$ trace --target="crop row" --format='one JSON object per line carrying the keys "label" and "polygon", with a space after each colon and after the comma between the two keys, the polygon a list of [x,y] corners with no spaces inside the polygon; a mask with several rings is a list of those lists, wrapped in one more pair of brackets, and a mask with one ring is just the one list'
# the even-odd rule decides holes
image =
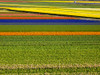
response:
{"label": "crop row", "polygon": [[[68,3],[74,3],[74,1],[67,1],[61,0],[63,1],[59,0],[52,0],[54,1],[51,0],[47,1],[49,0],[45,1],[44,0],[40,1],[41,0],[33,1],[29,0],[31,1],[5,1],[1,0],[0,2],[57,2]],[[100,3],[100,1],[77,1],[75,2],[82,3]]]}
{"label": "crop row", "polygon": [[38,73],[38,74],[41,73],[41,75],[46,72],[47,73],[55,73],[54,75],[56,75],[56,73],[64,73],[68,72],[71,75],[70,73],[72,73],[72,75],[75,73],[76,74],[85,74],[89,75],[96,73],[94,74],[98,74],[100,71],[100,58],[99,60],[100,54],[100,36],[98,35],[82,35],[84,36],[76,35],[72,35],[68,36],[0,36],[0,74],[4,74],[4,75],[9,73],[10,74],[14,74],[14,75],[18,73],[18,74],[20,73],[24,74],[23,73],[31,75],[30,73]]}
{"label": "crop row", "polygon": [[0,17],[0,19],[77,19],[79,18],[69,17],[49,17],[51,16],[44,17],[45,15],[41,17],[39,15],[37,16],[27,17],[23,16],[25,17],[20,16],[22,17]]}
{"label": "crop row", "polygon": [[0,35],[100,35],[100,32],[0,32]]}
{"label": "crop row", "polygon": [[[77,65],[79,64],[81,68],[82,66],[80,65],[86,65],[84,64],[91,65],[91,66],[96,64],[99,65],[100,61],[99,57],[100,55],[100,36],[93,36],[95,35],[88,36],[84,35],[86,36],[0,36],[0,59],[0,66],[4,67],[6,66],[4,65],[10,65],[15,64],[15,66],[19,64],[24,65],[24,64],[31,65],[39,65],[43,66],[44,64],[49,65],[55,65],[55,66],[59,65],[64,66],[73,65],[72,68],[76,63]],[[9,68],[9,67],[10,66],[6,67]],[[2,65],[3,63],[3,66]]]}
{"label": "crop row", "polygon": [[19,23],[16,23],[12,25],[0,25],[0,30],[1,34],[3,32],[95,32],[95,33],[100,31],[100,25],[61,25],[63,24],[59,25],[61,24],[57,25],[47,25],[49,24],[45,25],[33,25],[25,24],[25,22],[23,26],[23,24],[19,25],[15,25]]}
{"label": "crop row", "polygon": [[22,11],[33,12],[46,13],[52,14],[65,15],[75,16],[88,17],[96,18],[100,18],[100,9],[92,9],[94,8],[90,9],[80,9],[66,8],[53,8],[55,7],[42,8],[43,7],[39,8],[38,7],[36,8],[21,8],[7,7],[2,7],[2,8],[11,10]]}

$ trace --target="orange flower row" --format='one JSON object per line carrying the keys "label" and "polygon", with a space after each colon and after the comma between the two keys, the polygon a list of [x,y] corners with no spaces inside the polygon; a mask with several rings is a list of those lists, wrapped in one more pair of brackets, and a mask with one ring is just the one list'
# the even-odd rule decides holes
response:
{"label": "orange flower row", "polygon": [[100,35],[100,32],[0,32],[0,35]]}
{"label": "orange flower row", "polygon": [[78,19],[80,18],[70,17],[0,17],[0,19]]}

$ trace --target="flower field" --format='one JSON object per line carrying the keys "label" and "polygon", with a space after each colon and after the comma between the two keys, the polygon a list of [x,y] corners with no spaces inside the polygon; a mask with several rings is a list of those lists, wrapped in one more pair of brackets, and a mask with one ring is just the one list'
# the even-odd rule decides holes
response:
{"label": "flower field", "polygon": [[[45,0],[47,1],[43,0],[42,1],[40,0],[34,1],[30,0],[26,1],[28,0],[24,1],[20,1],[22,0],[17,1],[11,0],[10,1],[6,0],[1,0],[0,2],[54,2],[67,3],[74,3],[74,1],[67,1],[61,0],[63,1],[59,0]],[[80,0],[76,1],[78,3],[100,3],[100,1],[78,1]]]}
{"label": "flower field", "polygon": [[67,74],[67,73],[71,74],[76,73],[74,74],[81,73],[79,74],[85,73],[87,74],[92,72],[94,74],[99,74],[100,70],[100,58],[99,60],[100,52],[100,36],[98,35],[82,35],[84,36],[78,35],[70,35],[66,36],[0,36],[1,41],[0,44],[0,58],[1,56],[0,63],[0,74],[18,74],[16,73],[22,74],[26,73],[28,74],[32,73],[32,74],[36,73],[36,74],[40,73],[44,74],[45,73],[55,73],[55,74],[59,73],[59,74],[63,73]]}
{"label": "flower field", "polygon": [[45,0],[40,1],[40,0],[35,1],[31,0],[0,0],[0,75],[99,75],[100,73],[100,5],[100,1],[76,1],[76,3],[73,2],[75,1],[53,0],[55,1],[50,0],[45,1]]}
{"label": "flower field", "polygon": [[[47,8],[21,8],[7,7],[1,7],[4,9],[14,10],[19,11],[23,11],[32,12],[45,13],[51,14],[64,15],[68,15],[66,16],[70,15],[68,16],[74,16],[87,17],[96,18],[100,18],[100,9],[99,8],[97,9],[92,9],[94,8],[89,9],[87,8],[83,9],[79,8],[81,9],[69,8],[51,8],[53,7],[49,8],[51,7]],[[59,11],[60,11],[60,12],[59,13]]]}

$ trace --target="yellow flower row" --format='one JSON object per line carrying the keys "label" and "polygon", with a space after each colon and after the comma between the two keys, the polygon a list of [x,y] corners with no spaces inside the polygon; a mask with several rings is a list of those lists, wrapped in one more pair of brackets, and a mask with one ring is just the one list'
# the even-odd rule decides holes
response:
{"label": "yellow flower row", "polygon": [[83,8],[85,9],[81,8],[59,8],[55,7],[41,8],[43,7],[39,8],[22,8],[8,7],[4,7],[4,9],[7,9],[19,11],[26,11],[33,12],[46,13],[52,14],[65,15],[75,16],[86,17],[96,18],[100,18],[100,9],[98,8]]}
{"label": "yellow flower row", "polygon": [[[75,1],[27,1],[30,2],[54,2],[67,3],[73,3]],[[100,3],[100,1],[77,1],[75,2],[82,3]]]}

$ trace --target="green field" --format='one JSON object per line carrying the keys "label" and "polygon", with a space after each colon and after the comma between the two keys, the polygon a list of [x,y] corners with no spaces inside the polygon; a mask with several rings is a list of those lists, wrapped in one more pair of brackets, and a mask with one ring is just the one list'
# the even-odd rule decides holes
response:
{"label": "green field", "polygon": [[[39,36],[35,35],[36,36],[0,36],[0,75],[100,75],[100,35],[75,35],[59,36],[55,35],[49,36],[51,35],[46,36],[40,35]],[[69,31],[74,32],[100,32],[100,25],[57,25],[17,25],[17,22],[16,25],[0,25],[0,32],[43,32],[47,31],[48,32],[71,32]],[[0,7],[19,7],[24,8],[22,7],[33,8],[37,7],[39,8],[54,7],[54,8],[58,7],[71,8],[100,8],[100,4],[73,4],[53,2],[35,2],[31,3],[13,2],[0,2]],[[0,14],[17,14],[26,13],[24,12],[19,12],[4,10],[0,9]],[[34,1],[32,0],[15,0],[18,1]],[[13,0],[11,1],[16,1],[14,0]],[[41,0],[37,0],[39,1]],[[57,0],[53,0],[55,1]]]}
{"label": "green field", "polygon": [[0,25],[0,32],[25,32],[38,31],[100,31],[100,25]]}
{"label": "green field", "polygon": [[45,73],[59,73],[63,72],[72,73],[78,72],[83,73],[87,72],[86,73],[92,72],[99,73],[100,71],[100,66],[99,68],[100,60],[100,36],[93,35],[87,36],[81,36],[75,35],[77,36],[0,36],[0,72],[1,74],[8,73]]}
{"label": "green field", "polygon": [[[67,7],[67,8],[100,8],[100,4],[68,4],[68,3],[60,3],[60,2],[58,3],[57,2],[33,2],[33,3],[15,3],[15,2],[0,2],[1,5],[0,6],[2,6],[2,7],[7,7],[8,6],[8,7],[11,6],[12,7],[12,5],[2,5],[2,4],[13,4],[13,7],[34,7],[34,5],[37,5],[37,6],[47,6],[48,7],[48,6],[53,6],[53,7]],[[14,6],[14,4],[19,4],[19,5],[30,5],[30,6]],[[32,6],[33,5],[33,6]]]}

